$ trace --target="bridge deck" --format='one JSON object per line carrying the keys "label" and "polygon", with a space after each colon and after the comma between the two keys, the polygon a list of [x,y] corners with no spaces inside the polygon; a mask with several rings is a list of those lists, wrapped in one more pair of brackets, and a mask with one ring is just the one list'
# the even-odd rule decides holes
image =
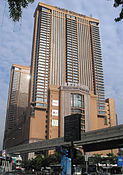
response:
{"label": "bridge deck", "polygon": [[[81,140],[79,141],[74,142],[74,145],[77,146],[81,145],[86,152],[93,151],[104,150],[108,149],[119,148],[123,147],[123,125],[119,125],[113,127],[96,130],[83,133],[81,136]],[[55,148],[56,147],[64,145],[70,145],[70,142],[64,142],[64,138],[63,137],[61,138],[56,138],[49,140],[45,140],[33,143],[20,145],[13,147],[7,149],[7,153],[11,154],[14,153],[26,153],[39,151],[44,150],[50,150]]]}

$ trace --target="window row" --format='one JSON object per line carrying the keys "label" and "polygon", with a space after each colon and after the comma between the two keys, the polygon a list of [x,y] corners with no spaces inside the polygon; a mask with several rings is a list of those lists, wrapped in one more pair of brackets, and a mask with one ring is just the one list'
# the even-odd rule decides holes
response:
{"label": "window row", "polygon": [[47,104],[40,103],[36,103],[36,106],[39,107],[47,107]]}

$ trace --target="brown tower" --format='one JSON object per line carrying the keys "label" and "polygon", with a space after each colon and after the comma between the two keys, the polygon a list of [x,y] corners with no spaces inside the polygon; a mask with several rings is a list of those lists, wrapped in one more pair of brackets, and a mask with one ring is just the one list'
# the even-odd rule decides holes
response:
{"label": "brown tower", "polygon": [[[29,137],[30,143],[37,140],[48,139],[63,136],[63,130],[64,116],[73,113],[81,113],[82,117],[82,132],[103,127],[107,124],[105,107],[104,84],[102,62],[99,29],[99,20],[80,14],[56,7],[43,3],[39,3],[34,15],[35,19],[33,39],[31,66],[30,100],[32,115],[30,118],[30,130]],[[97,125],[101,122],[101,126]]]}
{"label": "brown tower", "polygon": [[[99,20],[80,14],[56,7],[43,3],[39,3],[34,15],[35,19],[34,27],[32,51],[29,91],[28,90],[28,81],[25,77],[29,75],[29,67],[25,67],[16,65],[13,65],[11,75],[9,95],[8,104],[6,125],[4,141],[4,145],[14,145],[27,142],[35,142],[40,140],[56,138],[59,137],[64,136],[64,117],[71,114],[77,113],[81,114],[81,131],[83,132],[111,126],[116,124],[116,118],[114,102],[110,99],[105,102],[103,70],[102,63],[101,48],[99,32]],[[18,131],[16,136],[14,130]],[[15,141],[12,144],[13,138]],[[23,94],[21,92],[23,88]],[[28,106],[27,103],[27,98],[28,100]],[[23,137],[23,139],[19,139]]]}
{"label": "brown tower", "polygon": [[24,142],[26,138],[25,137],[25,126],[26,116],[26,112],[28,105],[28,93],[29,87],[30,71],[30,67],[13,64],[11,70],[11,75],[9,89],[8,101],[6,119],[6,123],[5,127],[4,140],[3,147],[5,148],[10,147],[15,145],[20,144]]}

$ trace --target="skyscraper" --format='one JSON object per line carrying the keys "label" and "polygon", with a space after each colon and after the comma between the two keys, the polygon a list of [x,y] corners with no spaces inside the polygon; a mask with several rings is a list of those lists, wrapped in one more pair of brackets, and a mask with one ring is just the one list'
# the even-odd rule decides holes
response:
{"label": "skyscraper", "polygon": [[[6,125],[4,141],[5,147],[9,146],[13,146],[22,143],[40,141],[38,140],[50,139],[64,136],[64,117],[68,115],[77,113],[81,114],[81,131],[83,132],[108,127],[116,124],[116,118],[114,102],[110,99],[105,102],[104,85],[100,38],[99,31],[99,20],[80,14],[43,3],[39,3],[34,14],[35,19],[34,26],[31,63],[30,70],[30,82],[25,80],[29,73],[29,68],[17,65],[13,65],[12,70],[10,84]],[[21,132],[20,137],[15,136],[15,129],[18,130],[17,136]],[[109,126],[110,118],[113,122]],[[24,93],[19,94],[23,88]],[[13,137],[15,141],[12,143]],[[29,85],[29,91],[27,90]]]}
{"label": "skyscraper", "polygon": [[[47,5],[43,3],[39,3],[35,13],[35,20],[33,48],[32,65],[31,69],[34,74],[32,80],[32,85],[33,87],[32,92],[31,101],[36,103],[36,106],[41,106],[47,107],[47,90],[49,85],[61,86],[66,83],[75,83],[86,86],[96,95],[98,95],[98,114],[105,114],[104,99],[104,91],[103,70],[102,65],[101,50],[99,32],[99,26],[98,28],[99,21],[95,19],[79,14],[70,11]],[[38,87],[44,94],[38,98]],[[42,79],[41,84],[35,81],[41,79]]]}
{"label": "skyscraper", "polygon": [[24,130],[26,118],[26,112],[28,105],[28,91],[29,85],[30,71],[30,67],[13,64],[11,69],[11,73],[9,89],[8,102],[7,107],[6,120],[4,138],[4,147],[7,147],[16,145],[23,142],[24,140]]}
{"label": "skyscraper", "polygon": [[[39,3],[34,15],[35,19],[34,27],[33,42],[31,64],[31,72],[30,95],[30,100],[32,115],[30,119],[29,141],[33,141],[63,136],[64,120],[64,116],[74,113],[82,113],[82,132],[94,129],[103,128],[107,123],[105,107],[104,82],[101,51],[99,31],[99,20],[67,10],[56,7],[43,3]],[[97,125],[100,120],[101,126]]]}

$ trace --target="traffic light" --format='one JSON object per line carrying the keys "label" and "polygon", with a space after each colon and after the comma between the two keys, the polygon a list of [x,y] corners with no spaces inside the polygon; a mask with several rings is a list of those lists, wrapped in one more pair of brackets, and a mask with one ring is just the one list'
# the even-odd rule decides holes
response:
{"label": "traffic light", "polygon": [[71,158],[71,147],[67,147],[69,148],[66,148],[65,153],[66,151],[66,157]]}

